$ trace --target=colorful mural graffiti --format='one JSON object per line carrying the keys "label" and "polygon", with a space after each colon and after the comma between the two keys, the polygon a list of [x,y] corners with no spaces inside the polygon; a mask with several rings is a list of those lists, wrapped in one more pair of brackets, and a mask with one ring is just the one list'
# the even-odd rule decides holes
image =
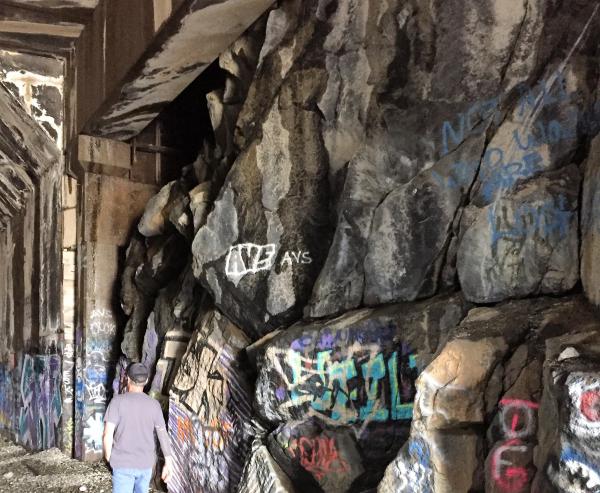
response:
{"label": "colorful mural graffiti", "polygon": [[30,449],[39,450],[59,446],[61,439],[61,421],[63,409],[61,386],[62,382],[61,369],[61,358],[58,354],[46,355],[38,355],[22,354],[15,368],[11,369],[6,365],[0,366],[0,429],[7,431],[17,442]]}
{"label": "colorful mural graffiti", "polygon": [[548,475],[556,486],[566,493],[591,493],[600,490],[600,450],[598,446],[600,434],[600,377],[598,373],[584,372],[572,372],[567,377],[565,383],[568,398],[568,402],[565,408],[568,412],[568,422],[566,428],[561,434],[561,446],[557,469],[551,464],[548,469]]}
{"label": "colorful mural graffiti", "polygon": [[115,367],[115,357],[113,349],[117,326],[114,314],[108,309],[95,308],[91,313],[85,340],[81,347],[84,357],[84,361],[81,372],[76,373],[76,401],[75,405],[76,417],[76,453],[79,458],[92,461],[102,459],[102,443],[103,419],[111,387],[109,372]]}
{"label": "colorful mural graffiti", "polygon": [[276,371],[273,377],[278,413],[292,417],[304,414],[317,415],[335,425],[411,419],[415,392],[414,383],[418,375],[415,355],[407,344],[392,342],[396,330],[390,325],[371,331],[361,327],[339,330],[324,329],[316,333],[306,333],[293,340],[288,349],[270,348],[269,358],[274,358]]}

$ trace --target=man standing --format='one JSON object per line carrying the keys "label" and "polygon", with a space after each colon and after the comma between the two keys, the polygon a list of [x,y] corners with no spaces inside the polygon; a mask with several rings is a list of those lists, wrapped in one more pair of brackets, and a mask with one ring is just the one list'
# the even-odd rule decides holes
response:
{"label": "man standing", "polygon": [[145,394],[143,390],[148,380],[149,372],[142,363],[132,363],[127,370],[127,393],[118,395],[111,400],[104,417],[105,425],[103,439],[104,453],[113,470],[113,493],[148,493],[152,470],[156,460],[154,431],[156,431],[165,460],[161,478],[168,483],[173,468],[170,444],[162,411],[159,402]]}

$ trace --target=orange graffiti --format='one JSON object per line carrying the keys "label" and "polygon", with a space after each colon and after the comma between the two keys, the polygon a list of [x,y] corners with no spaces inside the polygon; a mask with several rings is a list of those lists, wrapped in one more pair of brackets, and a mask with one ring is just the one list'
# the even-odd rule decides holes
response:
{"label": "orange graffiti", "polygon": [[300,439],[292,441],[291,448],[295,457],[299,454],[300,464],[315,477],[319,482],[325,475],[340,473],[347,473],[350,469],[348,463],[340,457],[335,443],[334,438],[324,437],[309,438],[305,437],[301,437]]}
{"label": "orange graffiti", "polygon": [[185,441],[189,439],[194,445],[196,441],[193,428],[193,425],[190,419],[186,417],[186,418],[177,417],[177,436],[179,441]]}
{"label": "orange graffiti", "polygon": [[[205,448],[211,448],[216,449],[222,452],[229,441],[229,437],[233,430],[233,426],[227,422],[220,422],[213,418],[209,425],[199,424],[199,432],[202,436],[202,442]],[[197,438],[196,430],[192,421],[189,417],[177,417],[177,436],[179,441],[190,441],[195,447]]]}
{"label": "orange graffiti", "polygon": [[207,448],[211,447],[222,452],[229,440],[229,436],[233,430],[231,424],[225,421],[221,422],[213,419],[208,426],[202,426],[205,447]]}

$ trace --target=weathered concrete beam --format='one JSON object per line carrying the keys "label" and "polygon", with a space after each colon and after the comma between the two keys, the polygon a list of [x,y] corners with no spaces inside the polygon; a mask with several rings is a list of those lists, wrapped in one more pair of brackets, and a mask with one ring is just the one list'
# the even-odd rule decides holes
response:
{"label": "weathered concrete beam", "polygon": [[62,37],[75,39],[79,37],[84,27],[82,24],[72,23],[65,23],[55,24],[36,22],[30,22],[10,20],[0,20],[0,32],[5,33],[27,34]]}
{"label": "weathered concrete beam", "polygon": [[103,136],[121,140],[126,140],[138,134],[155,118],[165,105],[169,103],[235,40],[272,4],[274,0],[192,0],[182,6],[170,16],[152,44],[146,49],[141,57],[84,127],[87,134]]}
{"label": "weathered concrete beam", "polygon": [[128,177],[132,167],[131,148],[129,144],[118,141],[102,138],[84,135],[80,135],[78,139],[78,160],[85,171],[100,174],[122,177]]}

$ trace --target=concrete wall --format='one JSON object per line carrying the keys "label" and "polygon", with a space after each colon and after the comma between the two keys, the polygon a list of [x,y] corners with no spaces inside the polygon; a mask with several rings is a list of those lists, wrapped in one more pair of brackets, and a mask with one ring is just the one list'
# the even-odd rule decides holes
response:
{"label": "concrete wall", "polygon": [[122,314],[116,294],[118,290],[117,282],[119,267],[134,224],[141,216],[146,203],[156,190],[156,186],[129,181],[124,178],[90,173],[86,173],[82,178],[82,191],[78,239],[80,289],[77,296],[78,320],[75,336],[75,375],[74,453],[77,458],[88,460],[99,460],[101,456],[101,440],[104,413],[110,390],[110,383],[118,355],[117,331]]}

